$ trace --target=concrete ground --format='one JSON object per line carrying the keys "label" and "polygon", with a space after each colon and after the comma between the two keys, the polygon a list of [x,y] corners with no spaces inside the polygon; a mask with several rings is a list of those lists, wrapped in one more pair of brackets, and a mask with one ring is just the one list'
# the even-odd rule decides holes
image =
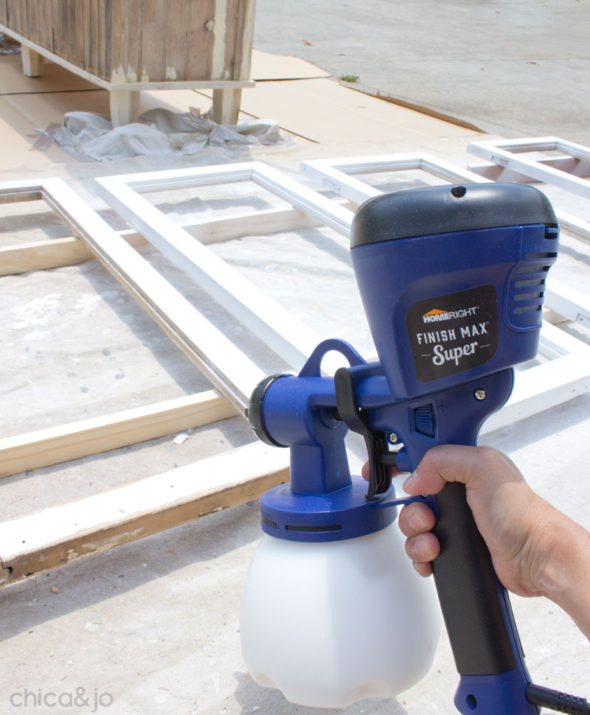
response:
{"label": "concrete ground", "polygon": [[590,77],[588,71],[589,54],[590,9],[586,3],[575,0],[487,0],[420,0],[412,2],[392,2],[385,0],[354,2],[301,0],[295,3],[288,0],[257,0],[256,45],[261,50],[300,57],[325,69],[335,76],[358,76],[356,87],[459,119],[488,132],[501,134],[507,137],[548,135],[567,136],[570,140],[590,145]]}
{"label": "concrete ground", "polygon": [[[245,504],[0,589],[2,627],[0,711],[7,713],[221,714],[332,715],[340,711],[307,709],[288,703],[279,692],[259,688],[247,673],[239,650],[239,606],[245,575],[260,536],[257,505]],[[257,88],[244,93],[244,116],[277,119],[289,144],[236,151],[209,150],[195,159],[176,156],[157,161],[149,157],[103,164],[78,160],[54,145],[39,148],[38,133],[74,109],[107,113],[107,95],[50,65],[43,80],[24,80],[18,73],[18,57],[0,57],[0,134],[0,180],[59,175],[97,209],[107,209],[94,192],[93,177],[129,171],[259,158],[295,177],[301,159],[424,150],[464,166],[470,161],[465,147],[482,134],[342,87],[313,66],[258,56]],[[76,415],[107,412],[130,402],[137,405],[202,388],[202,378],[188,360],[167,345],[160,334],[94,261],[78,266],[0,280],[2,322],[7,336],[2,345],[2,393],[9,408],[2,422],[5,435],[17,434],[30,426],[57,424]],[[3,479],[2,519],[91,494],[231,448],[252,439],[243,420],[236,418],[194,431],[180,444],[170,436],[122,450]],[[484,441],[508,452],[538,491],[588,528],[587,436],[590,425],[590,396],[582,395],[527,420],[486,435]],[[276,236],[268,247],[261,238],[249,243],[263,262],[255,266],[233,259],[235,266],[261,283],[260,271],[268,276],[265,287],[323,335],[343,335],[357,344],[367,337],[363,317],[341,310],[353,289],[349,264],[337,253],[325,251],[323,269],[315,277],[308,261],[281,263],[281,247],[300,241],[318,251],[332,244],[328,229],[312,229]],[[567,617],[548,601],[513,599],[530,671],[535,681],[588,697],[588,643]],[[443,634],[430,675],[394,700],[366,700],[342,711],[351,715],[450,713],[457,679],[447,640]],[[143,109],[164,105],[181,112],[208,99],[193,92],[156,92],[143,95]],[[321,283],[323,270],[329,273],[333,295]],[[585,250],[570,258],[588,266]],[[220,255],[232,262],[231,248],[221,246]],[[300,288],[291,294],[284,287],[291,282]]]}

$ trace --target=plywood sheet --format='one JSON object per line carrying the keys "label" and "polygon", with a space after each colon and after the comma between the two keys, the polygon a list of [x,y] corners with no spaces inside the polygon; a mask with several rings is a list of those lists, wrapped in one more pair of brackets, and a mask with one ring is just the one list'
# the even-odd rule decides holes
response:
{"label": "plywood sheet", "polygon": [[425,136],[432,138],[465,138],[465,141],[481,137],[480,133],[454,125],[347,88],[330,79],[320,78],[304,82],[296,81],[268,82],[259,83],[252,91],[243,92],[241,110],[257,117],[275,119],[285,129],[317,142],[328,145],[347,143],[368,145],[375,144],[382,148],[402,136],[406,143],[422,142]]}
{"label": "plywood sheet", "polygon": [[[0,176],[21,177],[33,168],[48,172],[54,171],[49,156],[43,152],[30,151],[36,139],[35,129],[41,126],[32,121],[28,113],[23,113],[20,103],[25,97],[0,96],[0,155],[2,159],[0,166]],[[34,100],[36,95],[30,95]],[[45,126],[50,122],[46,121]]]}
{"label": "plywood sheet", "polygon": [[64,114],[73,111],[86,111],[109,116],[109,109],[108,92],[105,90],[93,91],[67,92],[59,92],[43,94],[33,94],[15,97],[9,95],[4,97],[5,101],[12,106],[33,129],[45,129],[51,122],[61,123]]}
{"label": "plywood sheet", "polygon": [[315,78],[330,77],[330,73],[323,70],[310,63],[295,57],[277,55],[271,54],[257,50],[253,50],[252,57],[252,65],[251,78],[257,81],[307,79]]}
{"label": "plywood sheet", "polygon": [[80,90],[97,90],[96,86],[56,64],[48,61],[44,62],[44,73],[42,77],[30,78],[24,75],[20,55],[0,55],[0,94],[11,94],[57,92]]}

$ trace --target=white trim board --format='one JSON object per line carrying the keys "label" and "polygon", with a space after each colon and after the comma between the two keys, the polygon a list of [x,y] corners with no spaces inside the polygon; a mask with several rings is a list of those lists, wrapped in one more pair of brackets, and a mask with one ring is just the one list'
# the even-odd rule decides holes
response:
{"label": "white trim board", "polygon": [[[451,183],[461,182],[474,183],[492,183],[489,179],[469,170],[458,167],[425,153],[412,153],[315,160],[302,162],[301,169],[302,173],[326,188],[330,189],[338,195],[359,204],[384,192],[353,176],[353,174],[391,172],[413,170],[421,170]],[[556,281],[549,277],[545,297],[545,304],[568,320],[588,322],[590,318],[590,298]],[[559,224],[575,236],[590,241],[590,223],[564,213],[556,211]]]}
{"label": "white trim board", "polygon": [[[140,196],[138,191],[152,191],[234,181],[253,180],[292,202],[299,209],[310,212],[347,237],[350,232],[352,212],[261,164],[254,163],[189,170],[159,172],[101,179],[100,183],[108,192],[107,199],[137,230],[168,250],[170,236],[178,244],[186,239],[186,233],[180,233],[178,226]],[[365,171],[389,171],[394,164],[396,170],[423,169],[449,181],[469,181],[480,184],[483,178],[466,170],[460,170],[450,164],[422,154],[413,154],[338,160],[334,162],[340,171],[339,175],[329,161],[305,162],[306,166],[314,167],[316,178],[324,167],[333,169],[324,186],[355,202],[360,202],[381,192],[358,180],[350,181],[343,169]],[[578,367],[560,371],[557,367],[550,368],[561,374],[564,391],[553,390],[551,394],[559,401],[567,394],[571,397],[587,389],[586,375],[590,369],[590,361],[571,359]],[[212,290],[227,290],[230,272],[220,259],[208,263],[216,273],[221,268]],[[569,358],[570,349],[561,352],[554,362]],[[542,382],[528,376],[537,390],[542,389]],[[547,371],[545,366],[541,365],[526,371]],[[587,359],[584,343],[575,341]],[[240,302],[240,296],[234,292],[231,299]],[[201,273],[208,270],[208,266],[200,265]],[[527,404],[536,398],[526,397]],[[251,298],[246,291],[246,300]],[[186,258],[181,255],[181,263]]]}
{"label": "white trim board", "polygon": [[[148,191],[216,183],[251,180],[291,202],[296,208],[336,229],[345,236],[349,236],[352,212],[262,164],[250,163],[209,168],[139,174],[101,180],[111,197],[113,190],[125,188]],[[561,346],[557,352],[559,356],[551,364],[570,356],[571,370],[562,370],[563,385],[569,385],[569,396],[587,389],[587,375],[590,368],[589,351],[584,344],[545,323],[542,333],[540,351],[548,349],[547,335],[551,335],[550,344]],[[360,171],[379,171],[390,170],[392,158],[397,162],[396,169],[420,168],[451,182],[460,181],[482,182],[481,177],[467,170],[463,170],[429,155],[421,154],[356,160],[355,167],[361,162]],[[548,294],[557,296],[560,304],[555,308],[570,320],[587,319],[588,305],[581,305],[580,296],[560,286],[558,290],[549,287]],[[561,372],[556,364],[550,369],[543,365],[521,372],[538,387],[542,382],[535,382],[534,374],[542,372]],[[148,213],[148,218],[155,221],[163,215],[155,209],[146,201],[139,208],[153,208]],[[139,215],[139,226],[132,222],[140,232],[146,228],[146,216]],[[347,166],[350,171],[354,163],[349,160],[341,160],[339,166],[343,172]],[[167,220],[164,224],[165,230],[176,225]],[[522,402],[518,395],[511,402]],[[126,210],[127,217],[138,218]],[[344,194],[346,198],[352,199],[352,195]]]}
{"label": "white trim board", "polygon": [[[538,181],[554,185],[585,198],[590,198],[590,181],[574,174],[581,166],[587,168],[590,163],[590,148],[555,137],[541,137],[506,140],[491,140],[470,142],[467,149],[470,153],[534,179]],[[517,156],[519,153],[557,151],[568,156],[540,161]]]}
{"label": "white trim board", "polygon": [[251,181],[288,202],[297,209],[337,230],[341,234],[348,235],[353,215],[351,211],[281,173],[259,162],[245,163],[107,177],[97,179],[105,198],[115,211],[140,233],[165,256],[190,277],[218,303],[235,317],[295,369],[300,369],[319,341],[313,332],[292,316],[290,312],[260,290],[142,196],[140,192],[170,190],[236,182]]}

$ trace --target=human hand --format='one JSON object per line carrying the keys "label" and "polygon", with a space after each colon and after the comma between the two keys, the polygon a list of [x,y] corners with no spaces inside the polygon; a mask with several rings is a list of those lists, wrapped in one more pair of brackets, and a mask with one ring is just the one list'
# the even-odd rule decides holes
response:
{"label": "human hand", "polygon": [[[447,482],[459,482],[465,484],[467,501],[472,511],[476,524],[490,551],[496,573],[505,587],[520,595],[529,596],[537,595],[542,592],[540,568],[549,547],[545,542],[545,525],[554,510],[530,488],[517,468],[505,455],[492,448],[448,445],[442,445],[431,449],[403,485],[409,495],[438,494]],[[432,531],[435,525],[435,515],[425,503],[416,502],[404,507],[399,516],[399,525],[406,538],[406,550],[420,575],[427,576],[433,571],[431,563],[440,553],[439,541]]]}
{"label": "human hand", "polygon": [[[497,576],[506,588],[521,596],[544,595],[562,607],[590,639],[590,533],[539,496],[528,486],[520,472],[510,459],[491,447],[479,447],[444,445],[431,449],[403,485],[409,495],[438,494],[448,482],[459,482],[465,484],[467,501],[477,526],[488,547]],[[415,502],[404,507],[399,515],[399,525],[406,538],[406,550],[419,573],[427,577],[432,571],[431,562],[440,554],[440,543],[431,531],[435,525],[435,516],[425,502]]]}
{"label": "human hand", "polygon": [[[525,596],[539,595],[541,591],[540,561],[547,552],[548,546],[545,541],[547,519],[553,516],[553,508],[538,496],[527,484],[516,466],[503,454],[492,448],[445,445],[429,450],[414,473],[405,481],[404,488],[411,495],[439,493],[447,482],[459,482],[465,484],[467,501],[472,511],[476,524],[490,551],[495,570],[502,583],[513,592]],[[413,503],[402,510],[399,519],[400,528],[407,537],[406,550],[421,575],[431,574],[431,563],[439,554],[440,546],[435,535],[430,532],[436,523],[432,512],[424,503]]]}

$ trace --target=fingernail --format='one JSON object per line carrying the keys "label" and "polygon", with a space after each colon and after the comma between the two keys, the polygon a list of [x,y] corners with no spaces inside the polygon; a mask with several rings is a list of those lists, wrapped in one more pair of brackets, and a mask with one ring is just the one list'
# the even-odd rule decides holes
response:
{"label": "fingernail", "polygon": [[409,513],[408,520],[410,528],[416,533],[425,531],[431,529],[431,525],[426,517],[422,511],[418,511],[418,513],[414,510]]}
{"label": "fingernail", "polygon": [[410,490],[417,480],[417,476],[415,472],[414,472],[404,481],[403,486],[404,491],[410,493]]}

